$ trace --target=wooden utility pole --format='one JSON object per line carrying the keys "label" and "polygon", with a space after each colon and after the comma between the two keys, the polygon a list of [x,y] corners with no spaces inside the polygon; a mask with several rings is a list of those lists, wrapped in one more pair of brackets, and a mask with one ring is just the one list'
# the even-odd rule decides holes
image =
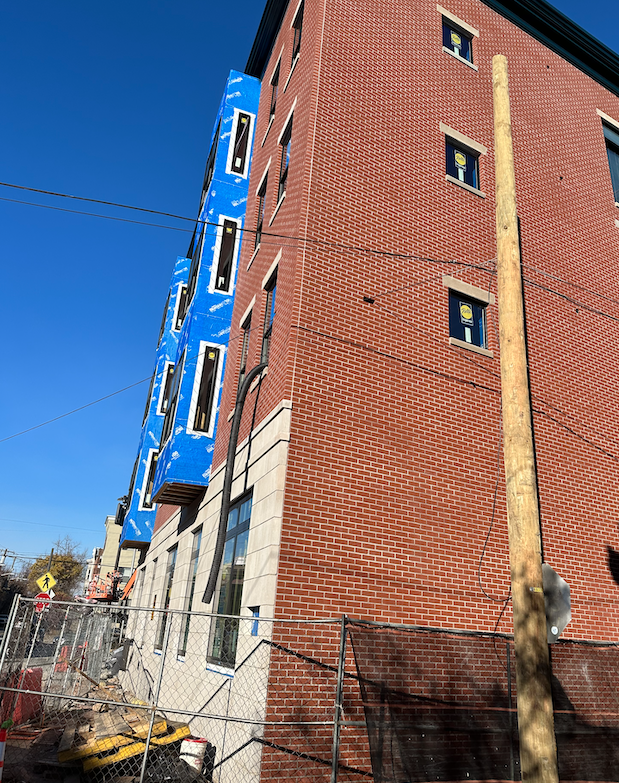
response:
{"label": "wooden utility pole", "polygon": [[558,774],[551,688],[551,680],[542,577],[540,525],[529,391],[529,382],[525,339],[524,310],[515,188],[515,181],[506,56],[496,55],[493,59],[497,256],[504,455],[516,665],[517,705],[522,780],[528,783],[558,783]]}

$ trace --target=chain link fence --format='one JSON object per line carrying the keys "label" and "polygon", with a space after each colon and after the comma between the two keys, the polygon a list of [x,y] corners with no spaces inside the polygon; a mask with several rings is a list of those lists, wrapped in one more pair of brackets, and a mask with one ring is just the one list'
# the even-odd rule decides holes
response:
{"label": "chain link fence", "polygon": [[15,720],[7,744],[7,775],[15,774],[15,780],[104,781],[115,783],[206,780],[215,783],[250,783],[270,780],[321,783],[372,778],[364,719],[350,651],[346,650],[346,630],[342,620],[290,621],[84,604],[54,604],[39,614],[33,601],[21,598],[12,611],[0,659],[0,717]]}
{"label": "chain link fence", "polygon": [[[290,781],[296,783],[357,783],[371,779],[385,783],[420,783],[427,781],[520,780],[513,640],[509,637],[362,622],[345,618],[325,620],[278,620],[100,605],[56,604],[39,614],[33,600],[19,599],[12,609],[0,655],[0,718],[14,720],[7,743],[4,783],[105,783],[179,782],[205,780],[214,783],[251,783],[259,781]],[[619,652],[615,645],[561,642],[552,646],[553,690],[560,780],[619,781]]]}

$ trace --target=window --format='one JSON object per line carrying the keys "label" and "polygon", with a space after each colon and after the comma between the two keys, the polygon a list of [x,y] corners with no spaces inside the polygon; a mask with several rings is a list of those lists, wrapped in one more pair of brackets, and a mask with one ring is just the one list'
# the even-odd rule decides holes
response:
{"label": "window", "polygon": [[[221,570],[219,593],[215,609],[216,614],[239,616],[240,614],[252,501],[251,495],[238,501],[231,507],[228,515],[227,532]],[[235,663],[239,628],[239,620],[232,617],[214,618],[211,630],[208,661],[228,667],[233,667]]]}
{"label": "window", "polygon": [[240,357],[240,366],[238,388],[240,388],[245,378],[247,365],[251,325],[251,312],[241,326],[242,332],[242,341]]}
{"label": "window", "polygon": [[269,115],[269,123],[273,120],[275,115],[278,92],[280,75],[280,67],[281,63],[278,62],[277,66],[271,79],[271,97]]}
{"label": "window", "polygon": [[202,253],[205,230],[205,225],[201,223],[199,238],[195,241],[192,240],[193,247],[192,260],[190,268],[186,294],[183,305],[181,324],[184,320],[185,316],[193,298],[196,289]]}
{"label": "window", "polygon": [[145,480],[143,486],[142,500],[141,505],[143,509],[153,509],[152,492],[158,457],[158,452],[155,450],[150,450],[149,458],[145,474]]}
{"label": "window", "polygon": [[178,295],[178,300],[176,308],[176,313],[174,325],[174,330],[179,331],[182,326],[186,310],[187,292],[187,286],[184,285],[180,287]]}
{"label": "window", "polygon": [[443,18],[442,26],[443,30],[443,47],[447,49],[459,57],[469,62],[473,62],[472,51],[472,36],[456,25],[448,19]]}
{"label": "window", "polygon": [[230,166],[231,172],[244,176],[246,171],[246,166],[249,143],[251,123],[251,116],[245,113],[239,112],[237,116],[236,131],[234,139],[234,144]]}
{"label": "window", "polygon": [[[152,572],[149,599],[149,605],[151,605],[153,609],[156,608],[156,601],[158,595],[154,594],[156,573],[157,568],[158,558],[153,559],[153,567]],[[154,612],[151,612],[151,621],[154,617]]]}
{"label": "window", "polygon": [[276,290],[277,276],[275,273],[266,287],[266,297],[263,335],[261,355],[261,363],[268,362],[273,325],[276,309]]}
{"label": "window", "polygon": [[163,313],[157,345],[159,346],[164,333],[167,316],[168,309],[170,300],[170,294],[169,292],[164,309]]}
{"label": "window", "polygon": [[154,372],[151,379],[144,412],[143,417],[142,426],[147,418],[151,404],[154,385],[155,380],[156,372]]}
{"label": "window", "polygon": [[611,178],[615,202],[619,203],[619,130],[614,128],[603,122],[603,127]]}
{"label": "window", "polygon": [[219,365],[220,349],[202,343],[201,350],[202,367],[198,366],[198,373],[200,373],[200,380],[195,407],[195,414],[193,422],[193,430],[208,433],[212,431],[214,422],[215,404],[214,406]]}
{"label": "window", "polygon": [[257,248],[261,241],[262,231],[264,222],[268,176],[265,176],[259,189],[258,194],[258,213],[256,230],[255,241],[255,247]]}
{"label": "window", "polygon": [[446,142],[446,173],[455,179],[475,189],[479,189],[478,164],[479,153],[447,137]]}
{"label": "window", "polygon": [[207,161],[205,170],[199,214],[201,213],[203,204],[205,203],[210,185],[214,174],[216,155],[221,128],[221,119],[220,117],[215,133]]}
{"label": "window", "polygon": [[155,650],[162,650],[168,618],[167,611],[169,608],[178,548],[175,545],[168,553],[168,558],[164,586],[163,600],[162,607],[165,611],[159,615],[159,624],[156,643],[155,644]]}
{"label": "window", "polygon": [[188,613],[184,616],[184,625],[178,650],[178,655],[183,656],[186,654],[190,628],[191,615],[189,614],[192,609],[198,565],[202,534],[202,527],[193,533],[193,539],[192,550],[189,568],[190,581],[189,592],[186,599],[185,611]]}
{"label": "window", "polygon": [[278,202],[285,195],[287,184],[289,166],[292,126],[292,121],[291,119],[280,139],[281,151],[281,156],[279,180],[278,191]]}
{"label": "window", "polygon": [[131,507],[133,492],[134,492],[135,482],[138,467],[139,463],[139,453],[134,464],[130,481],[129,489],[127,497],[128,499],[128,503],[127,510]]}
{"label": "window", "polygon": [[229,293],[230,288],[234,256],[236,244],[237,225],[236,221],[228,219],[224,219],[215,282],[215,290]]}
{"label": "window", "polygon": [[299,7],[296,13],[292,26],[294,33],[292,53],[292,66],[300,53],[302,32],[304,6],[304,2],[302,2]]}
{"label": "window", "polygon": [[165,414],[169,406],[170,395],[171,391],[172,382],[174,374],[174,364],[170,362],[166,362],[162,375],[162,380],[158,414],[161,415]]}
{"label": "window", "polygon": [[161,444],[162,449],[171,434],[175,418],[176,411],[185,358],[185,350],[180,362],[175,367],[170,389],[168,406],[166,411],[162,429]]}
{"label": "window", "polygon": [[458,292],[450,291],[449,297],[449,316],[450,336],[465,343],[482,348],[487,348],[486,341],[486,319],[485,314],[486,304],[464,296]]}

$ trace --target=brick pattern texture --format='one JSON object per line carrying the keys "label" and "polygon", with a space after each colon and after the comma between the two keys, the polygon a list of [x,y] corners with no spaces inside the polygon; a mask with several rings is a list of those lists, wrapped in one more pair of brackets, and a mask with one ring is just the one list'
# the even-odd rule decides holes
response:
{"label": "brick pattern texture", "polygon": [[[496,294],[491,59],[498,52],[508,57],[543,539],[544,557],[571,585],[573,618],[564,635],[578,639],[613,639],[619,623],[617,462],[619,271],[619,233],[599,110],[619,119],[619,99],[478,0],[450,0],[447,9],[481,32],[473,42],[476,71],[442,50],[440,12],[431,0],[306,0],[300,58],[289,78],[295,5],[289,6],[266,69],[258,118],[246,226],[255,229],[258,183],[269,164],[264,234],[258,253],[248,232],[243,246],[214,467],[225,459],[239,360],[239,320],[255,295],[248,368],[259,362],[265,298],[262,281],[280,250],[275,315],[268,372],[255,410],[257,423],[283,399],[293,399],[293,413],[277,591],[277,614],[286,617],[351,615],[360,618],[490,631],[511,631],[511,608],[499,615],[510,588],[500,418],[500,383],[497,306],[487,307],[488,341],[494,359],[449,345],[448,295],[440,277],[447,274]],[[489,149],[479,160],[481,197],[445,180],[445,141],[441,121]],[[277,139],[294,104],[288,191],[274,219],[281,148]],[[268,131],[271,77],[281,52],[281,76],[274,123]],[[248,435],[256,397],[246,407],[240,439]]]}

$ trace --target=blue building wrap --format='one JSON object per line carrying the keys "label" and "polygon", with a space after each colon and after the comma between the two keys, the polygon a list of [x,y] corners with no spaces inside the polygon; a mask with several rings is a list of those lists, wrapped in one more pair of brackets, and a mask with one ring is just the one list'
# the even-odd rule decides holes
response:
{"label": "blue building wrap", "polygon": [[260,89],[260,80],[232,70],[215,122],[196,229],[188,254],[191,258],[184,319],[179,341],[171,399],[153,486],[153,495],[157,501],[185,505],[202,493],[209,482],[223,377],[231,324],[236,276],[248,195],[248,184],[255,125]]}
{"label": "blue building wrap", "polygon": [[173,272],[161,325],[154,370],[148,394],[136,460],[128,494],[128,506],[124,519],[120,542],[121,546],[146,547],[151,540],[156,512],[156,505],[152,499],[152,492],[149,482],[153,461],[158,453],[166,406],[165,393],[170,367],[174,366],[179,340],[181,334],[178,322],[178,312],[180,304],[180,295],[187,282],[190,260],[184,257],[178,257]]}

